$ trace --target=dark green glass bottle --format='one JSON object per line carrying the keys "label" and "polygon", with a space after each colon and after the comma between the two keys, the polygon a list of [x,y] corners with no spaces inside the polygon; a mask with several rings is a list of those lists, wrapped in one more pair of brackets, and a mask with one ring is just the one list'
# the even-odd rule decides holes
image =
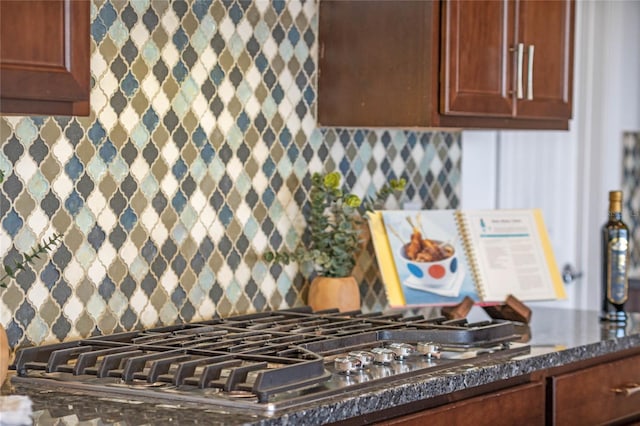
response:
{"label": "dark green glass bottle", "polygon": [[622,219],[622,191],[609,191],[609,205],[608,220],[602,228],[602,301],[602,319],[608,321],[623,322],[627,320],[627,315],[624,309],[624,305],[628,297],[628,278],[627,274],[629,257],[629,231]]}

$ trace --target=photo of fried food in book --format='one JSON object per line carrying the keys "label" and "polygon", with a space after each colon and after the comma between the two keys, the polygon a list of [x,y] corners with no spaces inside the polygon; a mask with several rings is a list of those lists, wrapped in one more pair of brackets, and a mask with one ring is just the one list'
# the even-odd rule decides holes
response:
{"label": "photo of fried food in book", "polygon": [[[457,229],[445,230],[437,226],[424,227],[420,213],[412,212],[405,212],[386,216],[385,226],[396,237],[390,242],[396,267],[405,293],[416,293],[415,297],[421,299],[439,296],[438,302],[448,302],[453,298],[459,298],[465,271],[460,269],[460,252],[455,246],[457,235]],[[473,284],[469,283],[469,293],[473,293]]]}
{"label": "photo of fried food in book", "polygon": [[405,253],[408,259],[411,260],[421,262],[431,262],[443,260],[453,255],[454,251],[453,247],[449,244],[438,241],[431,240],[427,238],[423,239],[420,231],[414,230],[411,236],[411,241],[405,245]]}

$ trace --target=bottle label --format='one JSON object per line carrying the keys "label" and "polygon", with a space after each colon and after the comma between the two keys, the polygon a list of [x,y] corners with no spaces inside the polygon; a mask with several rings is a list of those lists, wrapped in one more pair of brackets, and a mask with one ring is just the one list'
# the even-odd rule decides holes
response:
{"label": "bottle label", "polygon": [[617,237],[610,240],[608,246],[607,297],[610,303],[620,305],[626,302],[628,295],[627,274],[628,242],[626,238],[621,238]]}

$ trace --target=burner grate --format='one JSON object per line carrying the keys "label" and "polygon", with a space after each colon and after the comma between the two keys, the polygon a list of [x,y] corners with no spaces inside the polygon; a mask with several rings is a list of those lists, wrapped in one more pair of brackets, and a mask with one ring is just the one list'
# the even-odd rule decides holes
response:
{"label": "burner grate", "polygon": [[[333,373],[326,363],[330,357],[355,350],[384,346],[393,343],[437,342],[441,346],[456,349],[486,347],[494,348],[518,338],[514,324],[507,321],[494,321],[471,324],[464,320],[448,321],[444,318],[405,317],[401,313],[383,314],[340,313],[332,311],[312,313],[309,308],[252,314],[220,319],[89,338],[73,342],[19,349],[14,366],[19,378],[36,378],[70,385],[74,381],[94,389],[124,388],[134,391],[138,389],[152,389],[172,395],[195,392],[200,398],[229,397],[252,397],[259,403],[269,403],[275,396],[295,390],[312,393],[314,386],[330,381]],[[427,368],[419,361],[420,368]]]}

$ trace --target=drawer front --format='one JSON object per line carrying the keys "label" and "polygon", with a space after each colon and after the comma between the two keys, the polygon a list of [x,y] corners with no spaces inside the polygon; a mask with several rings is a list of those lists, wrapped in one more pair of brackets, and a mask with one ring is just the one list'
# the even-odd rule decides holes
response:
{"label": "drawer front", "polygon": [[475,426],[520,425],[543,425],[545,420],[545,395],[543,382],[519,386],[496,392],[448,404],[443,406],[398,418],[382,423],[386,425],[419,426],[436,426],[440,425],[445,426],[470,424]]}
{"label": "drawer front", "polygon": [[635,356],[562,375],[552,378],[552,388],[555,411],[555,423],[559,425],[568,424],[601,424],[640,414],[640,356]]}

